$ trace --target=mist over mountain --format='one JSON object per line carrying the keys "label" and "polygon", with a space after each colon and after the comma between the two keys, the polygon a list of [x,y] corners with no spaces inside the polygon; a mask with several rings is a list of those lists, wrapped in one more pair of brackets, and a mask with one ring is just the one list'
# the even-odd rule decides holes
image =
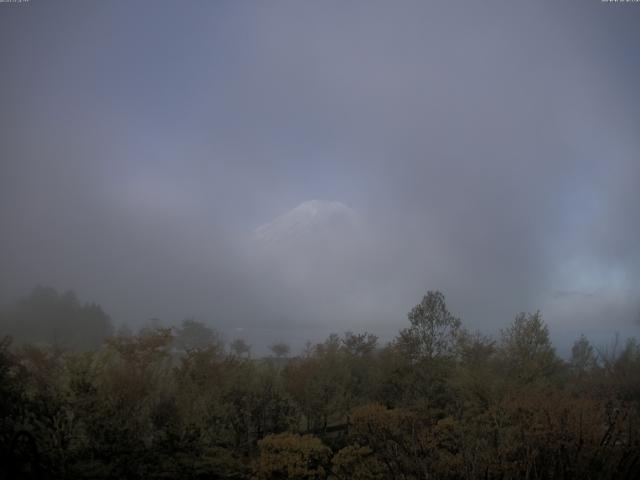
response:
{"label": "mist over mountain", "polygon": [[294,328],[300,328],[307,331],[307,335],[315,335],[320,331],[349,329],[373,316],[381,320],[385,314],[370,300],[379,278],[368,274],[377,270],[373,252],[376,247],[374,231],[368,221],[356,211],[340,201],[310,200],[304,202],[255,229],[251,234],[248,244],[248,253],[243,257],[250,259],[247,265],[247,275],[260,286],[258,296],[269,311],[277,312],[274,324],[283,322]]}
{"label": "mist over mountain", "polygon": [[342,203],[337,201],[310,200],[304,202],[270,222],[259,227],[253,232],[257,241],[264,245],[280,243],[308,242],[312,240],[325,240],[329,242],[338,242],[353,232],[357,225],[358,219],[356,212]]}
{"label": "mist over mountain", "polygon": [[88,1],[0,0],[0,480],[371,480],[640,479],[640,4],[640,0],[477,1],[355,0]]}
{"label": "mist over mountain", "polygon": [[533,2],[504,5],[500,2],[417,2],[398,7],[388,2],[330,4],[302,2],[250,5],[235,2],[171,3],[74,2],[61,7],[55,2],[0,3],[0,154],[0,303],[22,297],[39,284],[75,291],[80,299],[101,305],[115,324],[141,325],[153,317],[171,324],[191,316],[233,333],[236,328],[273,335],[320,338],[326,331],[364,328],[391,336],[406,319],[407,309],[430,288],[444,291],[452,309],[473,328],[497,334],[520,311],[543,310],[553,336],[573,340],[577,334],[635,330],[640,309],[639,123],[637,6],[631,2]]}

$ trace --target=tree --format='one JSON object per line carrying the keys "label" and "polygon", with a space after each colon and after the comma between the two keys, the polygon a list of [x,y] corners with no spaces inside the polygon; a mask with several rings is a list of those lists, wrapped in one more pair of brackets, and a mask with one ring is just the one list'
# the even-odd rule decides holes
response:
{"label": "tree", "polygon": [[640,409],[640,342],[634,337],[628,338],[623,349],[618,352],[617,343],[619,342],[617,333],[614,345],[610,352],[605,351],[600,354],[604,370],[606,371],[609,382],[620,398],[637,402]]}
{"label": "tree", "polygon": [[77,349],[90,349],[99,347],[105,339],[113,335],[113,328],[110,317],[96,303],[82,304],[71,290],[60,295],[54,288],[37,286],[28,296],[9,306],[2,317],[0,328],[4,333],[10,333],[17,342],[26,342],[46,344],[57,347]]}
{"label": "tree", "polygon": [[376,349],[378,341],[378,336],[366,332],[362,334],[355,334],[349,331],[345,333],[342,342],[344,347],[348,353],[354,356],[365,356],[370,354]]}
{"label": "tree", "polygon": [[331,450],[319,439],[311,435],[299,435],[287,433],[275,435],[269,435],[259,442],[260,454],[255,466],[255,478],[261,480],[291,479],[296,480],[319,480],[327,478]]}
{"label": "tree", "polygon": [[588,340],[584,335],[581,335],[579,339],[573,344],[571,351],[571,356],[569,364],[571,369],[574,374],[580,375],[593,371],[597,366],[597,358],[594,349]]}
{"label": "tree", "polygon": [[175,339],[175,343],[178,348],[185,351],[204,349],[214,346],[222,349],[222,341],[219,334],[214,330],[203,323],[191,318],[184,320],[176,332]]}
{"label": "tree", "polygon": [[335,477],[340,480],[382,480],[386,477],[384,464],[377,458],[369,447],[362,447],[356,443],[355,445],[348,445],[336,453],[332,459],[332,472]]}
{"label": "tree", "polygon": [[[350,438],[353,443],[365,448],[373,454],[374,465],[385,465],[384,478],[431,478],[426,467],[428,453],[422,446],[427,421],[419,419],[415,412],[403,409],[389,409],[379,404],[370,404],[353,409],[351,414],[350,431]],[[361,455],[367,452],[361,451]]]}
{"label": "tree", "polygon": [[24,402],[24,372],[22,371],[20,376],[14,374],[20,371],[16,369],[24,370],[24,367],[20,367],[19,360],[10,350],[11,338],[6,336],[0,339],[0,453],[3,457],[11,439],[19,427],[20,421],[20,410],[21,406]]}
{"label": "tree", "polygon": [[241,338],[237,338],[232,341],[230,345],[231,350],[239,357],[245,355],[248,357],[250,356],[251,346],[245,340]]}
{"label": "tree", "polygon": [[499,396],[496,387],[500,376],[496,371],[495,355],[496,351],[495,341],[479,332],[473,334],[466,332],[460,337],[459,347],[460,351],[460,362],[454,380],[459,393],[457,397],[466,401],[465,409],[468,414],[474,408],[478,411],[485,411]]}
{"label": "tree", "polygon": [[508,370],[513,376],[526,383],[542,377],[547,377],[557,371],[560,364],[550,340],[548,328],[542,319],[542,314],[538,311],[533,314],[520,313],[509,327],[502,331],[501,351]]}
{"label": "tree", "polygon": [[450,313],[447,308],[444,295],[438,291],[429,291],[423,298],[421,302],[410,311],[408,316],[411,326],[401,331],[396,343],[406,355],[413,360],[422,359],[431,359],[437,357],[450,357],[455,355],[457,339],[461,331],[461,320]]}
{"label": "tree", "polygon": [[290,349],[289,345],[283,342],[279,342],[270,346],[269,348],[277,358],[285,358],[289,355],[290,351]]}

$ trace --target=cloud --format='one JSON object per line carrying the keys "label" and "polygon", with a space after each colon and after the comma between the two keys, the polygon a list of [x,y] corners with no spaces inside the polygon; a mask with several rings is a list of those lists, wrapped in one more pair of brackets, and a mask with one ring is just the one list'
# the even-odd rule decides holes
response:
{"label": "cloud", "polygon": [[[640,96],[632,80],[640,74],[634,48],[639,39],[635,12],[575,2],[553,4],[420,4],[287,2],[269,6],[232,4],[174,5],[32,5],[0,17],[0,53],[7,68],[0,77],[0,227],[0,295],[6,299],[41,283],[77,290],[81,297],[101,302],[117,321],[141,322],[152,316],[173,320],[192,314],[221,326],[272,329],[274,337],[299,328],[308,331],[355,328],[393,331],[404,324],[406,313],[428,289],[443,289],[453,311],[472,327],[495,332],[522,310],[544,309],[546,319],[559,329],[597,311],[585,325],[626,325],[640,295],[640,246],[638,141]],[[353,232],[317,237],[313,247],[278,245],[270,260],[258,259],[249,239],[255,228],[313,198],[337,200],[357,213],[360,224]]]}

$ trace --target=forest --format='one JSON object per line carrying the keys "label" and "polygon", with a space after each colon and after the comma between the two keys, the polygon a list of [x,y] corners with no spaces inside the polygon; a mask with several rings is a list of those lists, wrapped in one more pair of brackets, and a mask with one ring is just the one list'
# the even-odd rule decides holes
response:
{"label": "forest", "polygon": [[406,325],[393,340],[383,345],[373,333],[337,333],[294,354],[285,342],[271,345],[272,356],[252,358],[249,345],[240,338],[227,345],[213,328],[192,318],[170,329],[151,324],[136,332],[114,329],[107,314],[98,305],[82,305],[73,294],[40,287],[30,295],[3,310],[0,320],[0,479],[360,479],[560,479],[640,478],[640,344],[634,339],[615,341],[606,347],[592,345],[584,335],[575,341],[568,359],[558,357],[541,312],[521,313],[495,338],[468,330],[460,319],[449,311],[443,293],[431,290],[409,311]]}

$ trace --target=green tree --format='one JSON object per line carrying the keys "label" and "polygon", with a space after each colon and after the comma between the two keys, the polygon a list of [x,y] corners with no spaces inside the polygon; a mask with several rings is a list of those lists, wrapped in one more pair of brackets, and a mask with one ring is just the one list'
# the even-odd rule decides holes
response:
{"label": "green tree", "polygon": [[372,353],[377,348],[378,342],[378,336],[366,332],[362,334],[355,334],[349,331],[344,334],[342,341],[343,346],[350,355],[355,356],[366,356]]}
{"label": "green tree", "polygon": [[579,339],[573,344],[571,351],[571,356],[569,364],[573,374],[581,376],[591,372],[597,367],[597,357],[593,347],[585,336],[581,335]]}
{"label": "green tree", "polygon": [[61,348],[84,349],[98,348],[104,340],[113,334],[113,327],[109,317],[96,303],[81,304],[72,290],[61,295],[54,288],[38,286],[29,295],[9,306],[0,317],[1,324],[0,329],[5,333],[11,334],[17,342],[25,342],[46,344]]}
{"label": "green tree", "polygon": [[20,365],[19,360],[10,350],[11,338],[5,336],[0,341],[0,458],[8,458],[12,440],[16,432],[20,427],[21,419],[21,406],[24,402],[24,374]]}
{"label": "green tree", "polygon": [[203,323],[192,318],[188,318],[183,321],[179,328],[176,329],[175,338],[175,344],[177,348],[183,351],[206,349],[212,346],[222,349],[224,345],[219,334],[213,329]]}
{"label": "green tree", "polygon": [[377,458],[372,450],[368,447],[363,447],[357,444],[346,446],[336,453],[332,459],[332,474],[339,480],[383,480],[387,478],[385,465]]}
{"label": "green tree", "polygon": [[290,352],[290,346],[287,344],[283,342],[277,342],[269,347],[269,348],[276,357],[277,358],[284,358],[288,356]]}
{"label": "green tree", "polygon": [[251,350],[251,346],[245,340],[241,338],[237,338],[232,341],[230,345],[231,351],[239,357],[246,356],[248,358],[250,355]]}
{"label": "green tree", "polygon": [[447,308],[444,295],[438,291],[429,291],[417,305],[409,312],[408,316],[411,326],[401,331],[397,341],[399,346],[407,356],[413,360],[424,359],[429,359],[437,357],[452,357],[456,351],[457,339],[461,331],[461,323],[460,319],[452,315]]}
{"label": "green tree", "polygon": [[326,478],[329,471],[329,464],[331,456],[331,450],[319,439],[311,435],[300,435],[285,433],[277,435],[269,435],[259,442],[260,453],[255,465],[255,479],[260,480],[275,480],[280,479],[303,480],[321,480]]}
{"label": "green tree", "polygon": [[501,351],[506,368],[511,377],[515,378],[524,383],[528,383],[537,379],[548,377],[557,372],[561,365],[550,340],[548,328],[542,318],[542,314],[538,311],[533,314],[519,313],[508,328],[501,331]]}
{"label": "green tree", "polygon": [[283,374],[287,391],[295,400],[306,420],[306,428],[313,431],[324,430],[333,422],[343,422],[349,408],[348,400],[350,376],[349,365],[340,337],[336,334],[331,334],[325,341],[307,349],[305,355],[289,362],[283,370]]}

